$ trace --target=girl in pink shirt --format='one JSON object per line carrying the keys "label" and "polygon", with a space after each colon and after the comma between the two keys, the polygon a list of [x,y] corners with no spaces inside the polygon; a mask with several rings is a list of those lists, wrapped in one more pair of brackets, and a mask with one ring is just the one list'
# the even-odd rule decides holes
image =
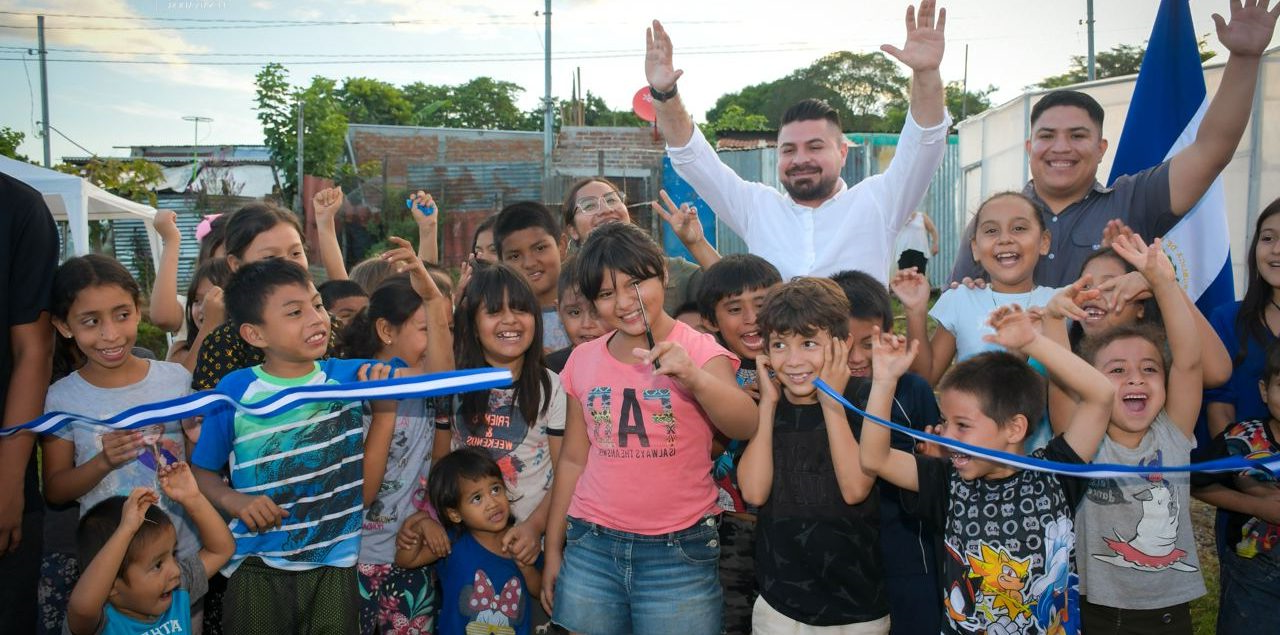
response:
{"label": "girl in pink shirt", "polygon": [[555,476],[546,534],[543,601],[557,623],[575,632],[720,633],[722,601],[718,575],[718,511],[710,457],[713,426],[730,438],[747,439],[755,430],[756,408],[750,397],[735,386],[736,358],[711,338],[663,313],[665,275],[663,253],[648,235],[628,223],[611,223],[592,232],[580,252],[578,288],[613,332],[575,348],[560,376],[569,400],[563,445]]}

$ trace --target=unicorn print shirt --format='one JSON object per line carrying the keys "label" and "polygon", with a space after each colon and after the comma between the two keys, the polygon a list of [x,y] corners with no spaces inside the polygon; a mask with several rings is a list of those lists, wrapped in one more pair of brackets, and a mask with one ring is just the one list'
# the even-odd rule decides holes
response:
{"label": "unicorn print shirt", "polygon": [[436,567],[443,593],[440,612],[438,632],[448,634],[474,633],[498,635],[529,635],[531,631],[531,601],[525,580],[514,561],[491,552],[474,539],[470,533],[464,532],[452,545],[450,554],[438,562]]}

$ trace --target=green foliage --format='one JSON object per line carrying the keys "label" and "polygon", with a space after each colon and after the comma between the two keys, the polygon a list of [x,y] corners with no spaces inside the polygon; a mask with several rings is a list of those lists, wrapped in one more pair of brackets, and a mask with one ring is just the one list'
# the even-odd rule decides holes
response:
{"label": "green foliage", "polygon": [[77,166],[64,163],[56,166],[55,170],[85,178],[91,183],[111,193],[136,202],[154,206],[157,202],[157,196],[151,187],[163,181],[163,173],[157,165],[142,158],[127,160],[93,158],[85,166]]}
{"label": "green foliage", "polygon": [[277,169],[284,178],[283,200],[289,201],[293,199],[300,181],[297,174],[297,119],[299,103],[303,106],[304,173],[329,179],[335,175],[344,150],[347,122],[344,105],[337,92],[335,80],[316,76],[304,90],[289,85],[287,70],[280,64],[272,63],[264,67],[255,77],[258,117],[263,126],[265,141]]}
{"label": "green foliage", "polygon": [[[417,82],[403,87],[402,93],[409,105],[411,113],[410,121],[413,125],[441,127],[517,130],[525,129],[525,115],[520,110],[516,102],[523,88],[512,82],[495,80],[488,77],[479,77],[455,86],[443,85],[430,85]],[[361,121],[352,120],[358,123],[374,123]]]}
{"label": "green foliage", "polygon": [[389,125],[411,125],[414,120],[414,107],[401,89],[389,83],[369,78],[357,77],[345,79],[342,87],[335,92],[348,121],[353,122]]}
{"label": "green foliage", "polygon": [[993,85],[989,85],[984,89],[967,92],[963,90],[963,84],[957,80],[947,84],[945,88],[945,95],[946,107],[952,118],[954,123],[958,123],[967,117],[975,115],[991,107],[990,96],[997,88]]}
{"label": "green foliage", "polygon": [[[585,97],[583,109],[583,121],[586,126],[601,126],[648,127],[650,123],[640,119],[631,109],[617,110],[611,110],[603,99],[587,90]],[[541,130],[541,120],[539,120],[538,130]]]}
{"label": "green foliage", "polygon": [[156,355],[158,359],[163,360],[166,358],[168,350],[168,343],[166,335],[164,331],[150,322],[143,320],[138,323],[137,339],[134,345],[148,349]]}
{"label": "green foliage", "polygon": [[0,128],[0,156],[4,156],[23,161],[30,161],[25,155],[21,155],[17,153],[17,147],[21,144],[25,137],[25,133],[18,131],[6,126]]}
{"label": "green foliage", "polygon": [[713,143],[717,138],[720,132],[729,131],[764,131],[770,129],[768,119],[763,115],[746,112],[741,105],[734,103],[726,107],[715,120],[699,125],[704,136]]}
{"label": "green foliage", "polygon": [[[1135,74],[1139,72],[1147,47],[1147,42],[1140,45],[1122,44],[1095,54],[1095,78],[1101,79]],[[1057,88],[1087,81],[1087,56],[1076,55],[1071,57],[1070,69],[1064,73],[1047,77],[1037,85],[1043,88]],[[1207,36],[1201,38],[1198,43],[1202,63],[1214,57],[1217,53],[1208,49]]]}

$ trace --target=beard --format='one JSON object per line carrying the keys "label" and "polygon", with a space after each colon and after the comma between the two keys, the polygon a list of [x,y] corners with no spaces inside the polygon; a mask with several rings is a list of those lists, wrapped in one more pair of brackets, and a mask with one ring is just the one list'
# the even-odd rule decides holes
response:
{"label": "beard", "polygon": [[835,190],[838,176],[834,174],[828,176],[824,174],[817,178],[806,176],[802,178],[802,182],[798,183],[790,177],[784,177],[782,184],[787,193],[797,202],[805,202],[822,201],[830,197]]}

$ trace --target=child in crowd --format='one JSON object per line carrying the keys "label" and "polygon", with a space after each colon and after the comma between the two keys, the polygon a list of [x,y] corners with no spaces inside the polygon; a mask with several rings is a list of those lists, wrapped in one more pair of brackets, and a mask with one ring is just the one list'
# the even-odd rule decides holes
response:
{"label": "child in crowd", "polygon": [[229,278],[231,273],[225,258],[217,257],[205,261],[197,267],[187,288],[185,313],[186,327],[186,338],[175,342],[171,346],[168,355],[168,361],[181,364],[190,372],[195,366],[199,349],[207,335],[216,327],[223,323],[225,315],[222,299],[222,290]]}
{"label": "child in crowd", "polygon": [[[311,200],[315,221],[318,253],[325,270],[327,279],[333,281],[350,279],[358,283],[367,296],[380,285],[381,279],[371,280],[357,276],[356,269],[366,262],[378,260],[378,256],[366,259],[352,268],[349,277],[347,272],[348,257],[353,260],[360,257],[368,245],[350,245],[352,252],[344,256],[337,234],[337,216],[344,206],[346,198],[339,185],[317,191]],[[418,229],[418,257],[427,262],[436,262],[438,258],[438,241],[437,230],[439,217],[434,200],[429,193],[419,190],[408,197],[409,211]],[[359,211],[367,216],[367,207]]]}
{"label": "child in crowd", "polygon": [[197,264],[201,264],[212,258],[226,257],[226,224],[231,214],[221,213],[205,216],[198,224],[195,233],[195,237],[200,246],[200,250],[197,260]]}
{"label": "child in crowd", "polygon": [[541,550],[541,539],[546,528],[552,482],[564,432],[566,398],[559,377],[543,365],[539,305],[525,277],[507,265],[483,265],[474,272],[455,314],[454,356],[459,369],[494,367],[510,369],[514,386],[455,395],[449,417],[439,422],[434,453],[438,460],[452,448],[473,447],[482,450],[502,468],[507,490],[513,495],[514,526],[505,536],[501,545],[523,563],[532,564]]}
{"label": "child in crowd", "polygon": [[[919,608],[934,605],[938,583],[934,552],[935,536],[916,518],[905,513],[902,507],[903,492],[891,483],[880,481],[879,487],[880,544],[884,563],[885,585],[891,619],[890,634],[940,633],[942,613]],[[858,271],[843,271],[832,276],[850,302],[848,368],[857,385],[855,404],[865,404],[871,387],[873,343],[879,332],[892,333],[893,315],[890,297],[884,285],[869,274]],[[909,428],[932,432],[941,417],[932,388],[924,378],[908,371],[899,379],[892,403],[892,421]],[[916,285],[927,294],[929,285],[918,273],[899,271],[892,282],[903,292],[902,284]],[[891,434],[891,448],[913,454],[917,445],[909,436],[896,431]]]}
{"label": "child in crowd", "polygon": [[575,253],[563,262],[558,283],[558,298],[557,309],[561,322],[570,341],[570,345],[547,355],[545,360],[547,368],[556,373],[561,372],[574,347],[605,334],[605,327],[599,317],[595,313],[592,303],[583,297],[577,287],[577,258]]}
{"label": "child in crowd", "polygon": [[80,561],[86,563],[70,597],[65,633],[72,635],[104,633],[192,633],[191,604],[203,595],[209,578],[235,553],[235,543],[220,516],[200,492],[186,462],[176,462],[160,467],[157,480],[166,497],[177,502],[194,522],[201,547],[195,555],[182,555],[176,547],[177,535],[171,518],[157,506],[160,498],[151,488],[135,487],[127,497],[117,496],[105,499],[90,508],[80,522],[77,537]]}
{"label": "child in crowd", "polygon": [[498,251],[494,241],[493,227],[496,220],[496,214],[485,218],[477,225],[474,231],[471,252],[476,262],[483,262],[491,264],[499,262]]}
{"label": "child in crowd", "polygon": [[[365,473],[361,403],[336,401],[303,404],[271,417],[257,417],[225,406],[206,416],[192,459],[201,489],[219,509],[234,518],[230,527],[237,540],[236,553],[223,571],[230,578],[224,600],[224,626],[227,632],[295,632],[304,623],[313,629],[354,633],[358,628],[359,598],[355,568],[361,533],[362,481],[380,482],[383,475]],[[227,311],[241,338],[262,352],[264,363],[226,375],[216,390],[242,403],[255,403],[291,386],[318,385],[387,377],[387,366],[370,367],[366,361],[329,359],[321,363],[330,339],[330,319],[307,272],[289,259],[271,258],[239,266],[226,289]],[[387,426],[395,411],[394,403],[375,402],[372,429]],[[230,485],[219,474],[229,463]]]}
{"label": "child in crowd", "polygon": [[159,236],[162,246],[160,261],[149,297],[149,318],[154,325],[167,333],[178,333],[184,325],[183,308],[178,301],[178,274],[181,246],[181,233],[177,224],[177,214],[171,210],[162,209],[157,211],[151,222],[153,228]]}
{"label": "child in crowd", "polygon": [[[1191,524],[1188,474],[1156,472],[1148,475],[1091,480],[1077,515],[1077,535],[1081,537],[1080,580],[1084,632],[1148,633],[1192,633],[1189,602],[1205,593]],[[1164,322],[1170,354],[1164,352],[1165,337],[1157,325],[1117,326],[1085,339],[1081,356],[1110,380],[1115,389],[1110,423],[1094,458],[1098,463],[1146,466],[1184,465],[1189,463],[1202,396],[1201,341],[1191,307],[1178,284],[1172,264],[1162,251],[1159,238],[1148,248],[1138,236],[1122,235],[1113,242],[1114,251],[1137,269],[1152,289]],[[1044,311],[1045,329],[1065,343],[1063,319],[1081,310],[1076,284],[1056,296]],[[1055,405],[1055,428],[1062,419],[1070,421],[1076,400],[1063,391],[1054,391],[1051,398],[1068,403]],[[1054,374],[1055,383],[1065,379]]]}
{"label": "child in crowd", "polygon": [[833,626],[848,632],[886,634],[890,629],[889,611],[883,585],[884,573],[880,551],[875,478],[862,472],[856,435],[843,406],[814,386],[818,378],[842,393],[851,379],[847,368],[850,306],[844,293],[833,281],[823,278],[796,278],[769,293],[759,315],[759,329],[768,354],[756,356],[758,370],[772,372],[774,376],[758,375],[760,398],[759,425],[742,456],[737,475],[745,502],[761,507],[756,534],[756,568],[760,594],[751,614],[753,632],[763,634],[813,632]]}
{"label": "child in crowd", "polygon": [[576,632],[622,633],[720,632],[723,603],[717,572],[719,556],[717,490],[711,476],[711,447],[713,428],[732,438],[747,438],[755,429],[756,409],[749,396],[735,386],[736,359],[707,335],[675,320],[662,310],[665,288],[663,252],[645,232],[629,224],[609,223],[594,230],[579,253],[579,288],[614,334],[581,344],[572,352],[561,378],[570,397],[564,445],[557,468],[546,539],[546,566],[543,573],[543,600],[557,624]]}
{"label": "child in crowd", "polygon": [[541,314],[543,352],[551,352],[571,345],[556,311],[557,286],[562,260],[566,252],[564,237],[553,214],[544,206],[536,202],[526,201],[509,205],[499,212],[494,223],[494,240],[501,262],[508,264],[525,276],[536,298]]}
{"label": "child in crowd", "polygon": [[355,315],[368,306],[370,293],[366,292],[359,284],[351,280],[328,280],[317,287],[321,295],[325,308],[335,319],[338,325],[348,324]]}
{"label": "child in crowd", "polygon": [[[764,352],[764,337],[758,323],[759,312],[769,291],[782,283],[781,276],[775,267],[760,257],[748,254],[728,255],[708,268],[703,274],[698,294],[698,319],[716,333],[721,344],[740,358],[740,365],[736,374],[737,384],[755,398],[759,397],[756,357]],[[737,466],[747,443],[717,435],[712,448],[719,450],[713,464],[713,476],[718,488],[718,504],[725,513],[721,518],[720,535],[721,554],[719,574],[725,597],[724,621],[726,633],[750,633],[752,608],[757,598],[755,551],[756,506],[744,503],[738,484]]]}
{"label": "child in crowd", "polygon": [[[904,507],[924,520],[942,541],[936,547],[942,588],[938,592],[946,619],[943,633],[1078,633],[1079,599],[1075,575],[1073,513],[1085,490],[1085,480],[1012,467],[952,450],[947,459],[916,456],[891,448],[888,428],[869,423],[861,427],[862,468],[907,491]],[[959,363],[946,374],[938,386],[944,436],[975,446],[1017,455],[1022,453],[1024,439],[1041,419],[1046,399],[1045,380],[1017,356],[1004,352],[986,352]],[[1017,306],[1005,306],[991,313],[989,342],[1037,359],[1079,397],[1080,403],[1065,431],[1031,456],[1066,463],[1084,464],[1093,457],[1106,429],[1116,392],[1106,377],[1066,349],[1037,332],[1030,315]],[[919,343],[885,333],[873,342],[873,379],[866,412],[881,419],[889,419],[898,378],[909,369]]]}
{"label": "child in crowd", "polygon": [[[357,570],[361,597],[360,620],[362,633],[404,634],[431,631],[438,606],[431,568],[406,569],[395,566],[395,537],[403,522],[417,510],[425,506],[427,476],[431,468],[437,420],[443,413],[438,399],[399,399],[393,426],[374,427],[371,415],[364,418],[366,473],[382,477],[364,481],[365,508]],[[433,279],[407,243],[394,238],[401,246],[388,257],[411,268],[410,278],[392,277],[372,294],[367,308],[357,312],[343,332],[343,358],[373,358],[387,364],[398,358],[406,364],[400,375],[452,369],[452,342],[448,326],[449,298],[435,286]]]}
{"label": "child in crowd", "polygon": [[[985,288],[960,287],[943,292],[931,310],[928,306],[928,292],[901,298],[908,315],[908,338],[930,342],[919,350],[912,370],[936,385],[953,360],[963,361],[979,353],[1001,348],[984,337],[992,332],[987,325],[987,317],[995,308],[1016,303],[1024,307],[1045,305],[1054,295],[1054,289],[1037,285],[1034,280],[1035,267],[1040,257],[1048,253],[1050,238],[1036,205],[1022,193],[1004,192],[991,196],[979,206],[973,222],[974,234],[970,239],[972,253],[991,278]],[[926,337],[926,314],[938,321],[938,327],[931,339]]]}
{"label": "child in crowd", "polygon": [[696,301],[690,301],[677,306],[673,312],[672,317],[679,321],[684,322],[699,332],[710,333],[710,329],[706,326],[702,318]]}
{"label": "child in crowd", "polygon": [[[190,374],[178,364],[140,359],[133,354],[141,314],[139,285],[124,267],[109,257],[94,254],[68,259],[54,273],[50,309],[62,349],[75,347],[83,364],[48,389],[45,412],[61,411],[103,419],[142,404],[184,396],[189,392]],[[126,495],[136,487],[154,487],[161,467],[187,459],[187,443],[183,423],[177,421],[133,430],[117,431],[106,426],[74,421],[42,439],[42,460],[45,497],[52,506],[79,502],[81,515],[108,497]],[[169,498],[159,498],[157,504],[174,515],[184,555],[196,552],[194,531],[179,505]],[[46,604],[56,606],[59,620],[74,578],[49,577]],[[67,552],[65,566],[74,571],[72,554]]]}
{"label": "child in crowd", "polygon": [[427,512],[421,511],[406,521],[397,538],[396,565],[408,570],[436,563],[443,598],[438,633],[511,633],[515,635],[531,635],[532,598],[540,593],[542,580],[537,562],[528,562],[513,556],[506,546],[505,539],[514,520],[511,514],[509,494],[501,468],[485,453],[476,448],[463,448],[446,455],[437,462],[429,478],[430,501],[447,528],[447,543],[442,550],[420,528],[420,523],[435,524]]}

